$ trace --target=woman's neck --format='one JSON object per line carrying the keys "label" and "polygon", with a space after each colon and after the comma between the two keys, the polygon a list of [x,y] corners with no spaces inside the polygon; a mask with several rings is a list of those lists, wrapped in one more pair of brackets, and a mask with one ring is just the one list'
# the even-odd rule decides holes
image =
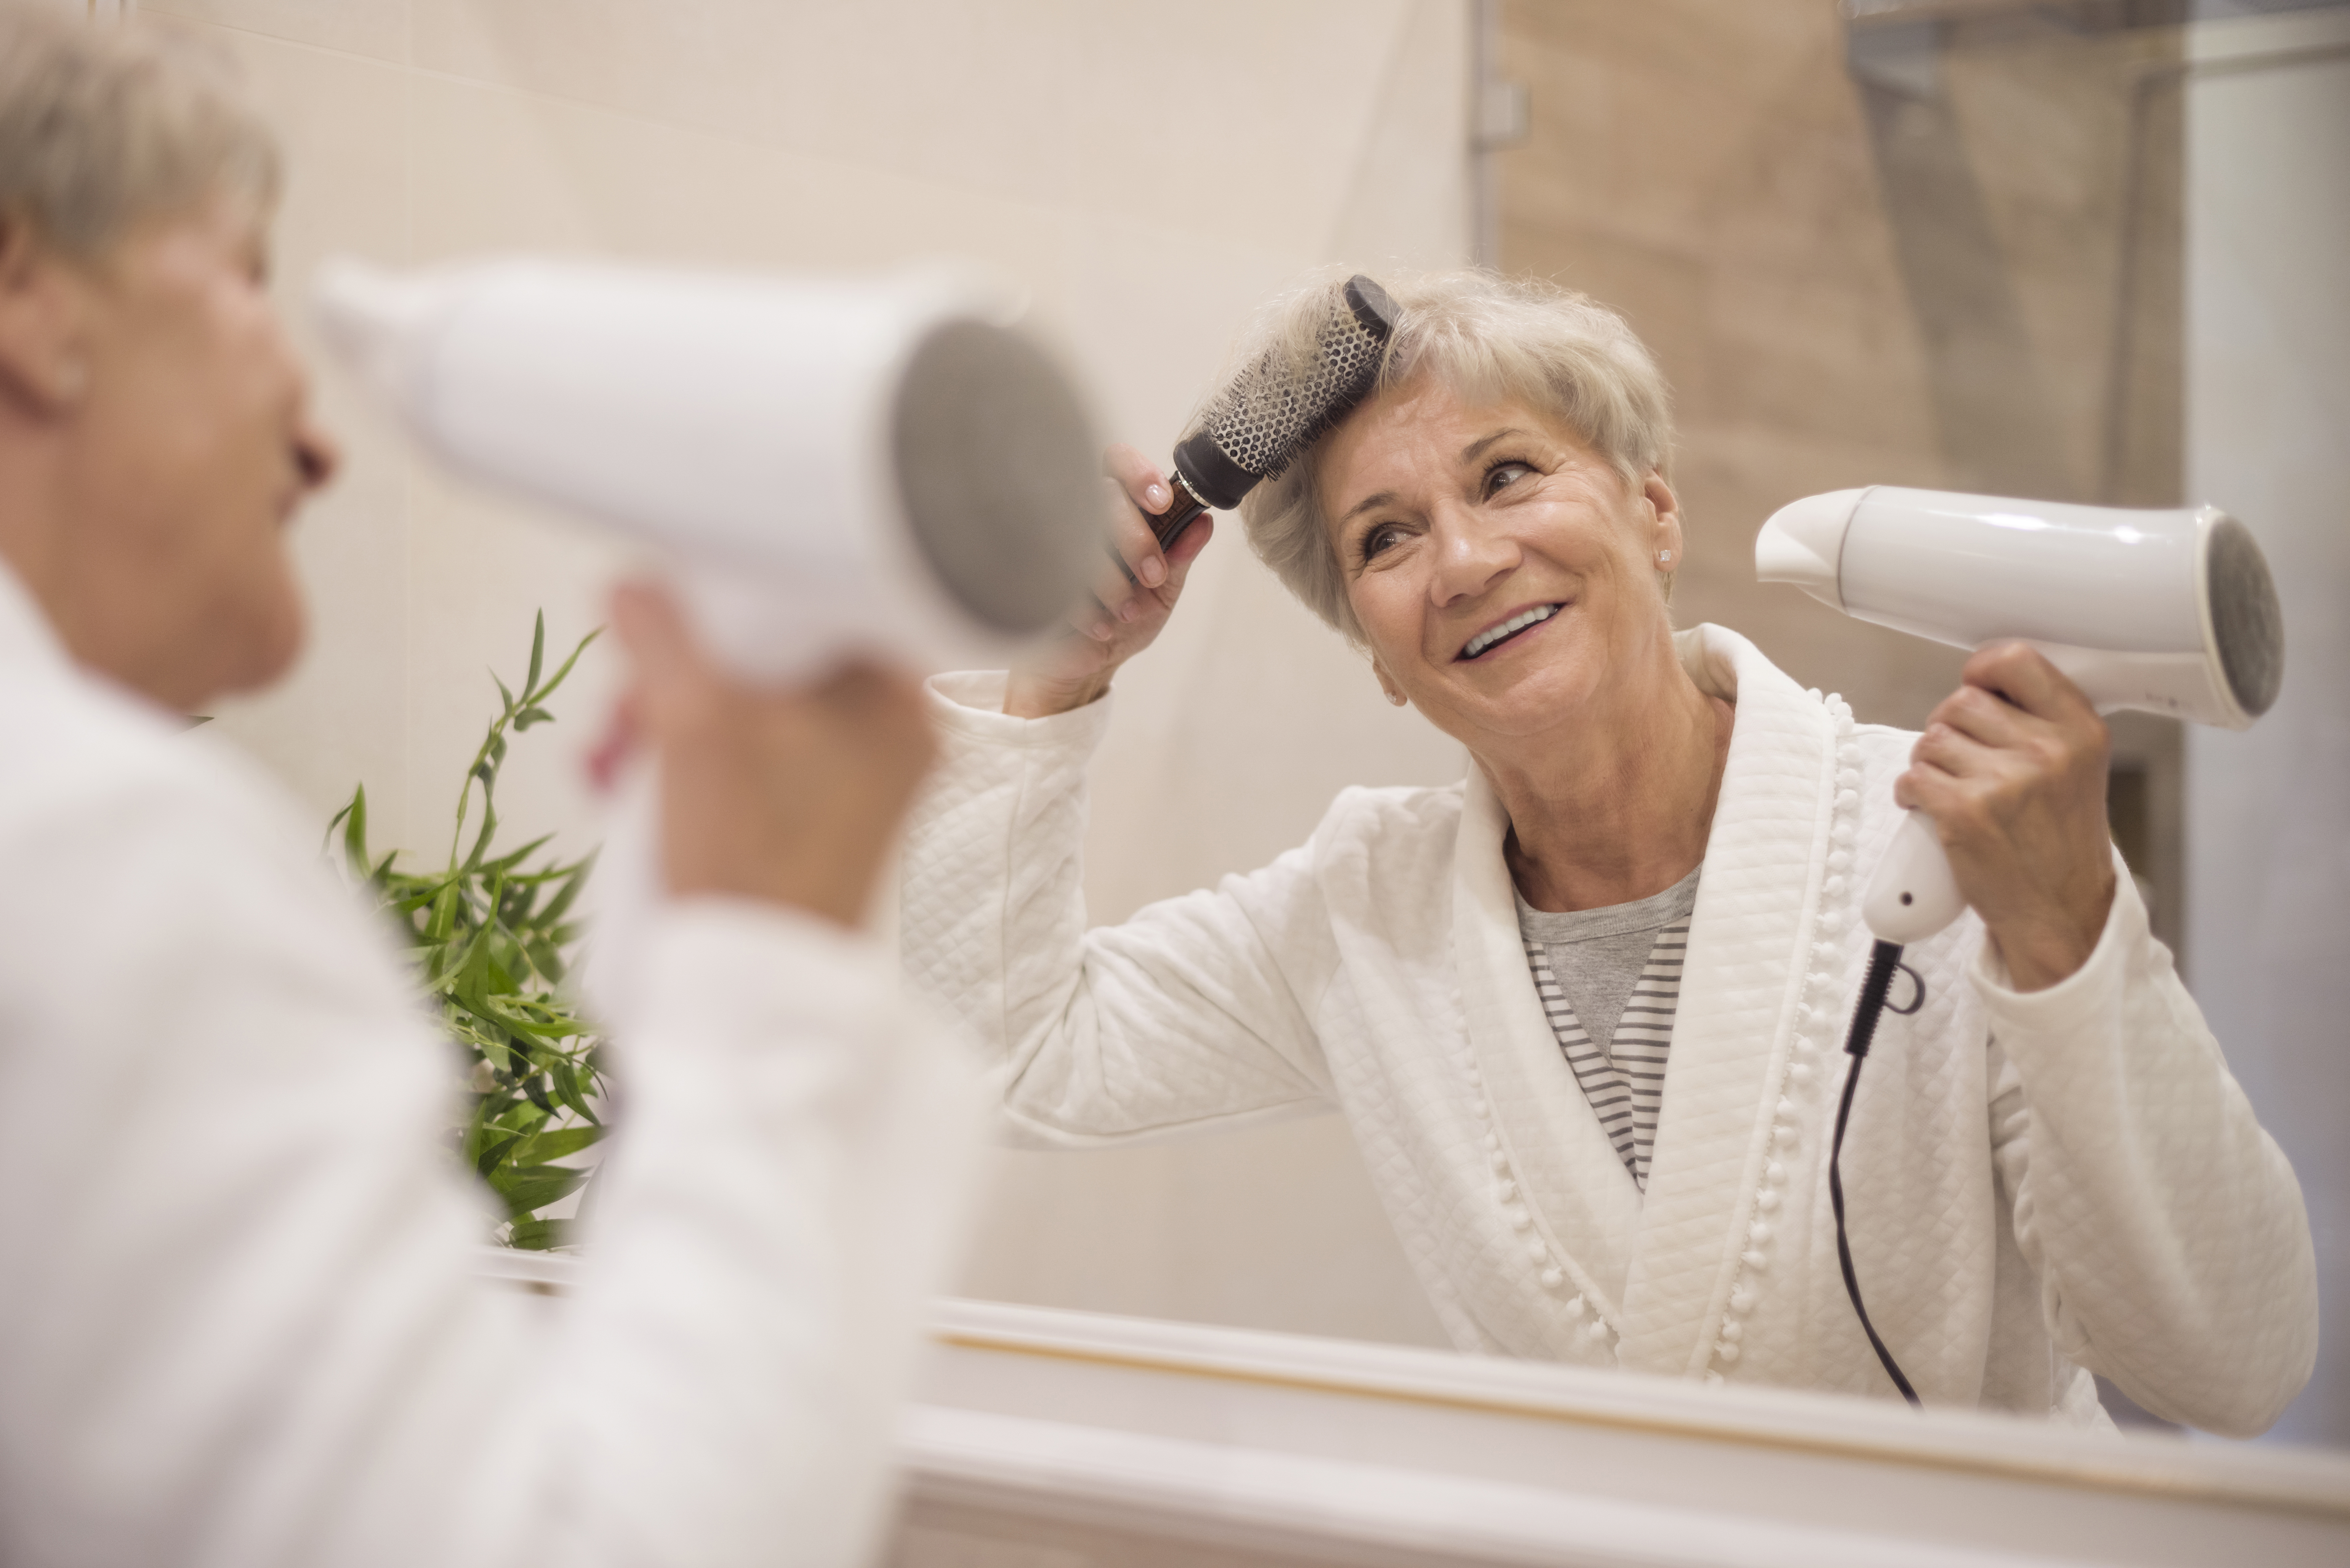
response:
{"label": "woman's neck", "polygon": [[1646,680],[1620,686],[1608,718],[1476,756],[1513,826],[1503,849],[1515,883],[1529,903],[1549,912],[1586,909],[1640,899],[1669,888],[1693,871],[1703,858],[1726,758],[1734,711],[1730,702],[1700,691],[1666,645],[1669,663]]}

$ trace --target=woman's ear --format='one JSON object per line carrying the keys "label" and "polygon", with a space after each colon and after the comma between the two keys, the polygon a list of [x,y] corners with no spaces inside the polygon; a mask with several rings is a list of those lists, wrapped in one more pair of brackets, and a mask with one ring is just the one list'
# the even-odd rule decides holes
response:
{"label": "woman's ear", "polygon": [[1651,471],[1643,482],[1642,495],[1651,513],[1651,552],[1660,557],[1667,569],[1677,566],[1682,559],[1683,539],[1682,523],[1677,497],[1660,472]]}
{"label": "woman's ear", "polygon": [[1669,601],[1674,579],[1683,559],[1684,534],[1677,498],[1660,472],[1651,470],[1642,483],[1642,497],[1648,518],[1650,564]]}
{"label": "woman's ear", "polygon": [[77,406],[87,389],[89,372],[88,352],[83,343],[84,299],[80,280],[16,217],[0,215],[0,396],[36,417],[56,417]]}

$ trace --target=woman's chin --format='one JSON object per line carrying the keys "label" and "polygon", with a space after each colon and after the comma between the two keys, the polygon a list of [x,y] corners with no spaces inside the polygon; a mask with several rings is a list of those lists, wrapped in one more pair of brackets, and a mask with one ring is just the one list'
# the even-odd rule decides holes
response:
{"label": "woman's chin", "polygon": [[307,646],[307,617],[299,591],[289,579],[276,592],[223,615],[203,628],[203,646],[184,662],[194,690],[172,692],[175,704],[193,711],[221,697],[257,694],[276,685],[291,672]]}
{"label": "woman's chin", "polygon": [[1603,682],[1580,659],[1559,663],[1530,660],[1515,668],[1498,665],[1482,670],[1471,679],[1443,681],[1442,699],[1415,698],[1416,704],[1440,728],[1476,750],[1481,737],[1492,740],[1530,739],[1598,722],[1596,695]]}

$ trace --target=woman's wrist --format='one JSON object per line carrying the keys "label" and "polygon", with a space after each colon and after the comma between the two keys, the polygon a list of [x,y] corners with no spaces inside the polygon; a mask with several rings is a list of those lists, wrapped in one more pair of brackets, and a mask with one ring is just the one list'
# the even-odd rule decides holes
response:
{"label": "woman's wrist", "polygon": [[2084,966],[2101,940],[2117,892],[2117,879],[2109,868],[2100,889],[2072,899],[2070,909],[2044,911],[2040,919],[2012,918],[1995,924],[1986,921],[1987,930],[2008,973],[2010,988],[2021,993],[2044,990],[2070,978]]}
{"label": "woman's wrist", "polygon": [[1008,716],[1028,719],[1046,718],[1075,711],[1098,700],[1110,687],[1113,671],[1106,670],[1075,679],[1055,680],[1014,670],[1007,680],[1003,711]]}

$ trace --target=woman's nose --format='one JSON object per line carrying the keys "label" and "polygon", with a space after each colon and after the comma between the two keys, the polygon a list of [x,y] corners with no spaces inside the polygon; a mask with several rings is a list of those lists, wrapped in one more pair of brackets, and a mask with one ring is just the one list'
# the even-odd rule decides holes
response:
{"label": "woman's nose", "polygon": [[1449,504],[1440,507],[1432,519],[1437,566],[1430,585],[1433,600],[1440,605],[1479,595],[1520,563],[1517,544],[1504,533],[1486,525],[1474,508]]}

